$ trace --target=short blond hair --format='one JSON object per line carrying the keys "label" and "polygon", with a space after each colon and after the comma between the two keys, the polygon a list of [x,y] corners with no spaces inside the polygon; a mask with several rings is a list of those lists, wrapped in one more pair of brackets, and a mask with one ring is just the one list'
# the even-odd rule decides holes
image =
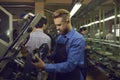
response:
{"label": "short blond hair", "polygon": [[63,21],[65,21],[69,20],[70,22],[70,12],[68,10],[64,9],[59,9],[55,11],[52,16],[53,18],[54,19],[60,17],[64,18],[63,19]]}

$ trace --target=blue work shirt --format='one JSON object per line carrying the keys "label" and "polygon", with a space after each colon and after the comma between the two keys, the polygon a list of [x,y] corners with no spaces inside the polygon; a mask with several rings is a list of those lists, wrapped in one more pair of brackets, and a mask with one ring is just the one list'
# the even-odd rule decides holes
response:
{"label": "blue work shirt", "polygon": [[79,66],[80,68],[84,63],[84,54],[86,45],[85,44],[85,40],[83,36],[73,29],[70,31],[65,35],[59,35],[59,37],[57,39],[57,43],[65,43],[68,38],[68,41],[66,45],[67,56],[67,60],[64,62],[53,64],[46,64],[45,69],[46,71],[50,72],[54,72],[65,73],[73,71],[75,68]]}

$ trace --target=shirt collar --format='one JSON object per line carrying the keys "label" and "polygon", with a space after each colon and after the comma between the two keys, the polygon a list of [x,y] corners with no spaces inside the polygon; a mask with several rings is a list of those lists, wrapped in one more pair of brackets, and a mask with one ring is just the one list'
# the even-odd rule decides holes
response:
{"label": "shirt collar", "polygon": [[66,43],[66,41],[72,37],[75,31],[73,28],[71,31],[70,31],[65,35],[60,35],[58,38],[58,42],[61,43]]}
{"label": "shirt collar", "polygon": [[43,31],[42,29],[36,29],[36,31],[44,32]]}
{"label": "shirt collar", "polygon": [[68,32],[65,36],[67,38],[71,38],[73,35],[75,31],[73,28],[72,30]]}

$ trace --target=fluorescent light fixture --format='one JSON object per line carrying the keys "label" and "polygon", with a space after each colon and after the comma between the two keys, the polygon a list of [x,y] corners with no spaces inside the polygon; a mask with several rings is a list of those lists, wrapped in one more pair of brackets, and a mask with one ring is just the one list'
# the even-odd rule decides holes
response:
{"label": "fluorescent light fixture", "polygon": [[116,16],[119,17],[120,17],[120,13],[119,15]]}
{"label": "fluorescent light fixture", "polygon": [[72,17],[78,10],[82,5],[81,3],[76,3],[72,9],[70,13],[70,17]]}
{"label": "fluorescent light fixture", "polygon": [[107,21],[115,18],[115,16],[111,16],[102,20],[100,21]]}
{"label": "fluorescent light fixture", "polygon": [[[86,27],[96,24],[100,22],[103,22],[108,21],[115,18],[114,14],[113,16],[111,16],[107,18],[103,19],[99,21],[95,21],[85,25],[81,26],[82,27]],[[119,17],[120,17],[120,13],[119,15],[116,16]]]}
{"label": "fluorescent light fixture", "polygon": [[96,22],[92,22],[95,24],[99,23],[99,21],[94,21]]}

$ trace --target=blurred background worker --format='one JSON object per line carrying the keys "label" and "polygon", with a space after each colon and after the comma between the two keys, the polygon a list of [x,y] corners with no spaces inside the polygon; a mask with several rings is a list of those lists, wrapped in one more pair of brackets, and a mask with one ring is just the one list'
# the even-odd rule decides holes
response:
{"label": "blurred background worker", "polygon": [[[84,79],[85,80],[86,80],[87,73],[88,67],[87,54],[88,52],[89,54],[89,49],[91,49],[91,46],[86,43],[86,46],[84,58],[85,63],[84,63],[82,68],[81,66],[81,72],[83,73]],[[88,31],[86,27],[83,27],[79,29],[80,34],[81,34],[85,37],[88,33]]]}
{"label": "blurred background worker", "polygon": [[[38,23],[35,27],[34,29],[30,34],[30,36],[28,42],[27,41],[26,45],[30,54],[33,54],[33,52],[35,49],[39,49],[39,48],[43,43],[47,43],[49,47],[49,51],[51,48],[51,39],[48,35],[44,33],[44,31],[46,28],[47,21],[46,17],[42,17]],[[38,74],[37,78],[38,76],[38,80],[43,80],[41,79],[46,78],[45,72],[44,71],[41,75],[41,70],[39,70]],[[42,75],[43,73],[44,75],[45,76]]]}
{"label": "blurred background worker", "polygon": [[26,45],[28,48],[29,53],[33,53],[33,49],[34,51],[35,49],[40,47],[43,43],[47,43],[49,47],[50,50],[51,48],[51,41],[50,37],[46,34],[44,32],[45,28],[46,30],[47,19],[44,17],[43,16],[35,27],[33,32],[32,30],[31,34],[30,32],[30,37],[27,43],[26,44]]}
{"label": "blurred background worker", "polygon": [[[79,29],[80,34],[82,34],[86,39],[86,37],[88,33],[88,31],[86,27],[83,27]],[[91,49],[91,46],[86,44],[86,49]]]}
{"label": "blurred background worker", "polygon": [[82,27],[82,29],[81,27],[79,31],[82,35],[86,35],[88,32],[88,31],[86,27]]}
{"label": "blurred background worker", "polygon": [[114,36],[112,32],[110,30],[106,36],[106,40],[114,40]]}

